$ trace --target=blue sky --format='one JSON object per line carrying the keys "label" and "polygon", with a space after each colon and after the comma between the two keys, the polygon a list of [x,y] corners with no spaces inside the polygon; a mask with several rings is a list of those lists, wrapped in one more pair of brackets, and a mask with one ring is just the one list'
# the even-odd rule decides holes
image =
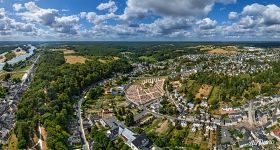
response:
{"label": "blue sky", "polygon": [[49,41],[64,41],[66,40],[81,41],[150,41],[164,40],[169,41],[266,41],[279,41],[280,37],[280,0],[140,0],[39,0],[0,0],[0,40],[4,41],[9,40],[15,41],[16,40],[29,40],[36,41],[40,40]]}

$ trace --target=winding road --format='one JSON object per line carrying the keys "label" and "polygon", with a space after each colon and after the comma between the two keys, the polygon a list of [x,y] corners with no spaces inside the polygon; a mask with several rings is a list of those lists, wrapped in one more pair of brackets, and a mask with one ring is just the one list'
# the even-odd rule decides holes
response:
{"label": "winding road", "polygon": [[84,100],[84,98],[81,98],[78,103],[78,113],[79,121],[80,127],[79,125],[80,129],[80,130],[82,134],[82,138],[84,142],[83,148],[87,150],[90,150],[88,140],[87,142],[86,138],[83,125],[83,120],[81,114],[82,116],[81,107],[81,106]]}

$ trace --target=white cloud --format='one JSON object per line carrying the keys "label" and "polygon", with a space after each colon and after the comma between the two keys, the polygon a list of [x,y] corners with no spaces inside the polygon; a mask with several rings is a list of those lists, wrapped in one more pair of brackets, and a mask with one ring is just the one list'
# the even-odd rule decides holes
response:
{"label": "white cloud", "polygon": [[197,21],[197,23],[195,24],[197,24],[199,29],[204,30],[214,29],[216,27],[217,23],[217,21],[216,20],[212,20],[209,18],[204,18],[204,19]]}
{"label": "white cloud", "polygon": [[117,18],[117,15],[113,14],[115,13],[110,13],[103,15],[98,15],[94,12],[81,12],[80,14],[81,18],[85,18],[86,19],[91,23],[95,25],[101,24],[105,22],[105,21],[110,19]]}
{"label": "white cloud", "polygon": [[97,6],[97,9],[100,10],[107,10],[107,8],[109,12],[112,13],[116,12],[118,8],[117,7],[114,1],[110,0],[108,3],[102,3]]}
{"label": "white cloud", "polygon": [[120,17],[125,20],[136,18],[142,18],[148,15],[149,13],[150,12],[157,15],[164,16],[175,16],[177,17],[182,16],[186,17],[191,16],[196,16],[205,15],[209,13],[212,9],[212,7],[214,4],[214,0],[171,0],[173,1],[167,0],[140,0],[142,1],[136,0],[128,0],[127,2],[127,6],[125,9],[124,14]]}
{"label": "white cloud", "polygon": [[243,20],[247,18],[247,21],[249,17],[251,18],[250,22],[252,25],[252,22],[257,25],[260,26],[265,26],[276,25],[280,24],[280,8],[277,6],[273,4],[269,5],[263,5],[255,3],[254,4],[245,6],[242,12],[243,18],[240,19]]}
{"label": "white cloud", "polygon": [[206,16],[212,9],[215,3],[231,4],[236,2],[236,0],[140,0],[128,0],[127,2],[127,6],[125,9],[124,13],[121,17],[121,19],[125,20],[129,20],[134,19],[143,18],[151,14],[160,15],[158,16],[164,17],[168,16],[173,17],[188,17],[193,16],[191,17],[200,16]]}
{"label": "white cloud", "polygon": [[75,15],[69,16],[61,16],[59,15],[59,11],[55,9],[46,9],[38,7],[34,2],[27,2],[29,3],[25,3],[24,5],[27,11],[21,13],[17,13],[18,15],[22,17],[22,19],[27,21],[36,23],[40,25],[47,26],[54,30],[55,31],[68,34],[77,34],[77,26],[79,26],[79,17]]}
{"label": "white cloud", "polygon": [[228,14],[228,18],[231,20],[235,20],[238,19],[238,13],[236,12],[231,12]]}
{"label": "white cloud", "polygon": [[58,10],[54,9],[43,9],[39,7],[33,2],[27,2],[29,3],[25,3],[24,5],[27,10],[27,11],[20,13],[17,14],[23,17],[22,18],[22,19],[28,21],[40,23],[44,25],[48,25],[48,26],[52,25],[55,20],[55,18],[58,14]]}
{"label": "white cloud", "polygon": [[58,18],[60,17],[56,17],[55,20],[54,24],[52,25],[55,29],[55,30],[59,32],[64,33],[76,34],[78,29],[77,30],[79,22],[79,17],[75,15],[72,16],[65,16]]}
{"label": "white cloud", "polygon": [[16,3],[14,4],[13,5],[13,9],[16,11],[20,11],[22,8],[23,10],[23,8],[22,4]]}
{"label": "white cloud", "polygon": [[3,19],[5,16],[5,9],[4,8],[0,8],[0,19]]}

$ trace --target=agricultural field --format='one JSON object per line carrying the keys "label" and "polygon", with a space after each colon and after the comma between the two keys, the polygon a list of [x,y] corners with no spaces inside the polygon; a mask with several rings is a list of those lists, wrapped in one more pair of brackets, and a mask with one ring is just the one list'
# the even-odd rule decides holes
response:
{"label": "agricultural field", "polygon": [[65,57],[64,55],[66,62],[67,63],[71,64],[75,64],[79,63],[84,64],[86,60],[86,58],[82,56],[78,56],[66,55]]}
{"label": "agricultural field", "polygon": [[63,50],[64,55],[74,54],[77,53],[73,50],[70,50],[64,49],[66,50]]}
{"label": "agricultural field", "polygon": [[225,54],[226,55],[235,54],[238,52],[234,51],[228,51],[224,49],[220,48],[218,48],[208,51],[209,54]]}
{"label": "agricultural field", "polygon": [[205,51],[210,54],[223,54],[228,55],[237,54],[239,50],[236,46],[218,46],[208,45],[205,45],[201,46],[197,46],[197,49],[198,47],[201,51]]}

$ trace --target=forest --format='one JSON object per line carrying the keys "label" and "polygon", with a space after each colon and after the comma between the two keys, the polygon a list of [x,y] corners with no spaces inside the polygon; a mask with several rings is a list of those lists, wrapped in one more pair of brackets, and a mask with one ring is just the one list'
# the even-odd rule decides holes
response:
{"label": "forest", "polygon": [[67,129],[68,124],[73,112],[73,104],[77,102],[77,98],[82,92],[82,90],[95,83],[103,79],[105,79],[117,73],[122,73],[129,72],[132,68],[130,64],[124,59],[119,59],[112,62],[104,64],[97,61],[88,61],[84,64],[73,64],[75,65],[66,64],[62,52],[44,51],[40,58],[37,66],[35,75],[28,91],[24,93],[21,99],[16,116],[17,120],[16,125],[15,132],[18,139],[18,149],[25,149],[30,146],[31,140],[34,136],[37,130],[39,120],[43,125],[48,133],[47,144],[49,149],[69,149],[67,141],[69,135]]}

